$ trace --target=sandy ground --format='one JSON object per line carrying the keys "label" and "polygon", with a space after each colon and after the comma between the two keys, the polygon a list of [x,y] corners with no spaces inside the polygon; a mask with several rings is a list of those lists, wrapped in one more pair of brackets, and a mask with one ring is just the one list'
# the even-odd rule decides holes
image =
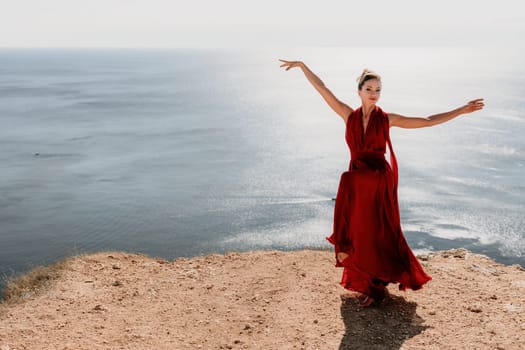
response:
{"label": "sandy ground", "polygon": [[338,286],[341,270],[333,267],[334,259],[332,252],[306,250],[294,252],[261,251],[246,253],[234,253],[168,261],[132,254],[107,252],[73,258],[49,288],[38,295],[26,296],[23,300],[0,305],[0,350],[27,349],[521,349],[525,348],[525,272],[518,266],[503,266],[485,257],[462,250],[441,252],[419,257],[432,279],[421,291],[400,292],[395,285],[389,286],[390,296],[382,305],[363,309],[358,307],[356,297]]}

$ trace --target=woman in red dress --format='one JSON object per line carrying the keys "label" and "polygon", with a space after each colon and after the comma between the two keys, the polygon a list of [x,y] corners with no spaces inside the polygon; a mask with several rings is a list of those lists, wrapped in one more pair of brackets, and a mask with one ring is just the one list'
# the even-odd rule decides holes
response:
{"label": "woman in red dress", "polygon": [[[384,300],[388,283],[399,283],[399,290],[411,289],[416,291],[432,278],[426,273],[406,242],[401,227],[397,192],[398,178],[397,161],[390,141],[389,130],[392,126],[404,128],[419,128],[432,126],[446,122],[460,115],[477,111],[484,107],[483,99],[477,99],[451,111],[424,117],[408,117],[393,113],[386,113],[376,105],[381,93],[381,79],[378,74],[365,69],[358,79],[358,92],[362,105],[355,110],[335,97],[319,78],[302,62],[280,60],[287,70],[299,66],[308,80],[321,95],[331,108],[342,118],[346,125],[346,140],[351,152],[350,169],[342,174],[335,202],[333,233],[328,239],[335,246],[336,266],[344,268],[341,284],[344,288],[360,293],[360,306],[366,306]],[[385,158],[387,145],[390,153],[390,164]]]}

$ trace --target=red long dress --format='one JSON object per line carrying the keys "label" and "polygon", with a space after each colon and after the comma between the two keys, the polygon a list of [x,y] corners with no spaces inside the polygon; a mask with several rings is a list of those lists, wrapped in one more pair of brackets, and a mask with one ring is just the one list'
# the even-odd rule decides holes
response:
{"label": "red long dress", "polygon": [[[401,229],[397,191],[398,176],[397,163],[392,147],[389,135],[389,122],[387,114],[376,105],[372,112],[365,133],[362,122],[362,108],[358,108],[350,114],[346,126],[346,140],[351,152],[350,169],[342,174],[335,202],[333,233],[328,239],[335,247],[336,267],[344,267],[341,284],[345,288],[363,293],[379,301],[385,297],[385,288],[388,283],[399,283],[399,290],[411,289],[416,291],[432,278],[425,272],[408,245]],[[341,262],[336,259],[339,251],[350,255]],[[387,143],[390,151],[390,165],[385,158]]]}

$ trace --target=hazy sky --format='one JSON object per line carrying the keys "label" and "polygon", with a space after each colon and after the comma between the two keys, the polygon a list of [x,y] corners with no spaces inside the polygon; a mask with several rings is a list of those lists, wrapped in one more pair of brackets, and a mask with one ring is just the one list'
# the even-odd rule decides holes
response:
{"label": "hazy sky", "polygon": [[258,1],[242,0],[61,0],[0,0],[0,47],[226,47],[291,46],[313,45],[317,46],[454,45],[521,45],[525,38],[525,15],[519,0],[440,0],[428,1],[420,0],[350,1],[263,0]]}

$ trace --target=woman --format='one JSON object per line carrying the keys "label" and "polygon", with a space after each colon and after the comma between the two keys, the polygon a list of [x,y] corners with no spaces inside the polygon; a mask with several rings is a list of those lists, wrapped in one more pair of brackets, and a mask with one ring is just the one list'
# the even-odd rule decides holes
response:
{"label": "woman", "polygon": [[[324,84],[303,62],[280,60],[287,71],[292,68],[298,67],[302,70],[308,80],[346,124],[346,140],[351,152],[350,169],[342,174],[335,202],[333,233],[328,239],[335,247],[336,267],[344,267],[341,283],[343,287],[360,293],[360,306],[365,307],[382,301],[386,294],[386,286],[390,283],[399,283],[399,290],[411,289],[416,291],[431,279],[425,272],[406,242],[401,228],[397,192],[398,175],[397,164],[389,136],[389,128],[393,126],[404,128],[421,128],[441,124],[461,115],[479,110],[484,107],[483,99],[477,99],[451,111],[424,117],[407,117],[393,113],[386,113],[376,105],[381,93],[381,79],[378,74],[365,69],[358,79],[358,92],[362,105],[355,110],[335,97]],[[385,158],[387,144],[390,152],[390,165]]]}

